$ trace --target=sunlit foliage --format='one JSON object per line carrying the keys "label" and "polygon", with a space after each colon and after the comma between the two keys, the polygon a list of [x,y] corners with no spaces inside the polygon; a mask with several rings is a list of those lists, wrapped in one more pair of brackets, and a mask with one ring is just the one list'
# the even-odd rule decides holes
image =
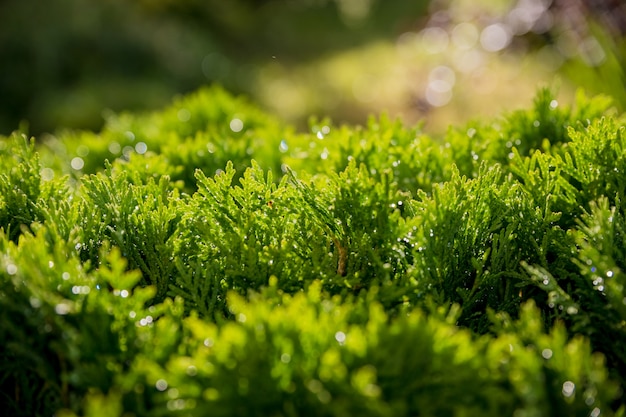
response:
{"label": "sunlit foliage", "polygon": [[15,416],[229,415],[362,415],[385,416],[410,415],[623,415],[620,397],[626,385],[625,279],[626,227],[624,208],[626,158],[623,119],[610,113],[606,99],[580,97],[572,108],[557,103],[549,91],[540,91],[532,108],[504,115],[496,121],[451,128],[445,137],[436,139],[382,116],[362,127],[336,126],[328,120],[311,119],[310,130],[302,133],[267,115],[249,103],[214,86],[179,99],[160,112],[111,116],[101,133],[67,132],[37,144],[18,132],[0,140],[0,380],[2,409]]}

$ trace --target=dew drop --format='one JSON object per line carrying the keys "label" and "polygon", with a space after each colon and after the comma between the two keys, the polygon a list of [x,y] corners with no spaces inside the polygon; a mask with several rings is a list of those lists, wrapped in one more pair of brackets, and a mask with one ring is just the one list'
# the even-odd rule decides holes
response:
{"label": "dew drop", "polygon": [[83,159],[79,157],[74,157],[71,161],[70,163],[71,167],[75,170],[81,170],[84,166],[85,164]]}
{"label": "dew drop", "polygon": [[134,148],[131,146],[125,146],[122,150],[123,158],[127,160],[130,159],[131,156],[134,151]]}
{"label": "dew drop", "polygon": [[547,360],[548,359],[550,359],[553,355],[553,353],[551,349],[544,349],[542,352],[542,357]]}
{"label": "dew drop", "polygon": [[69,313],[70,312],[70,308],[69,304],[65,303],[60,303],[55,306],[55,312],[59,315],[65,315]]}
{"label": "dew drop", "polygon": [[231,130],[236,133],[240,132],[242,131],[244,126],[243,121],[238,118],[233,118],[235,119],[232,119],[229,125]]}
{"label": "dew drop", "polygon": [[341,344],[345,343],[346,338],[346,334],[344,332],[340,331],[339,331],[335,333],[335,339]]}
{"label": "dew drop", "polygon": [[37,308],[41,307],[42,303],[43,302],[39,299],[35,297],[30,297],[29,301],[32,307],[36,309]]}
{"label": "dew drop", "polygon": [[54,171],[50,168],[44,168],[40,171],[41,179],[44,181],[49,181],[53,179],[54,177]]}
{"label": "dew drop", "polygon": [[108,149],[111,154],[116,155],[120,153],[121,151],[121,145],[117,142],[112,142],[108,145]]}
{"label": "dew drop", "polygon": [[135,146],[135,151],[139,154],[144,154],[146,153],[148,148],[146,143],[144,142],[138,142]]}
{"label": "dew drop", "polygon": [[564,396],[569,398],[570,397],[574,394],[575,388],[575,384],[571,381],[567,381],[563,383],[562,392]]}
{"label": "dew drop", "polygon": [[164,391],[167,389],[168,385],[167,381],[163,379],[158,379],[155,385],[158,390],[160,391]]}

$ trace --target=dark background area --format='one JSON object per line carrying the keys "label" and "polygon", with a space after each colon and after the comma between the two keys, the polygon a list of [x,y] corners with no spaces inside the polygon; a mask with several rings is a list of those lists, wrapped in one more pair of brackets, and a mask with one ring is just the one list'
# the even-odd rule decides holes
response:
{"label": "dark background area", "polygon": [[[419,108],[422,117],[433,107],[420,96],[422,85],[397,86],[398,91],[414,89],[410,99],[400,92],[384,100],[375,97],[364,105],[349,90],[353,87],[329,86],[332,70],[320,75],[324,63],[347,54],[346,63],[363,53],[362,65],[344,64],[347,79],[356,77],[358,72],[375,68],[377,78],[396,77],[382,74],[394,65],[391,58],[379,59],[370,52],[354,52],[380,42],[389,50],[408,34],[421,35],[425,28],[438,28],[451,35],[459,23],[470,22],[480,31],[496,22],[509,31],[511,39],[502,50],[488,51],[490,60],[520,60],[530,55],[537,62],[528,64],[532,67],[555,61],[547,73],[563,77],[561,84],[584,87],[591,93],[603,92],[615,96],[618,106],[624,107],[624,32],[626,28],[626,7],[619,1],[551,1],[535,0],[476,2],[461,1],[347,0],[207,0],[99,0],[0,0],[0,134],[7,134],[24,122],[28,123],[30,133],[52,132],[61,127],[97,129],[103,124],[103,111],[146,110],[164,105],[176,95],[188,92],[208,83],[220,83],[231,91],[251,96],[270,110],[280,113],[280,107],[272,104],[283,99],[262,86],[269,78],[293,77],[286,88],[297,85],[298,91],[308,91],[293,99],[304,101],[299,111],[285,117],[299,124],[313,112],[331,116],[338,121],[360,122],[370,113],[396,107],[388,103],[398,103],[398,115],[406,108]],[[447,56],[416,56],[410,67],[432,66]],[[317,90],[328,96],[342,96],[331,105],[319,98],[306,101]],[[518,86],[533,95],[537,76],[526,83]],[[470,81],[457,77],[456,89],[471,88]],[[489,96],[475,98],[486,102]],[[299,76],[307,71],[315,75]],[[279,64],[280,71],[272,71]]]}

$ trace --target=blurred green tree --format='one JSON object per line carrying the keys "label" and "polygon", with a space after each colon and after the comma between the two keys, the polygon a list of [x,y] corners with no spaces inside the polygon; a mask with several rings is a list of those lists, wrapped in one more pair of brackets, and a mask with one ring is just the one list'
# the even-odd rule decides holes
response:
{"label": "blurred green tree", "polygon": [[325,51],[349,47],[393,32],[397,25],[420,16],[426,6],[425,2],[333,0],[329,1],[287,0],[177,1],[163,0],[132,2],[117,0],[100,1],[50,0],[44,8],[35,0],[5,0],[0,3],[0,61],[2,65],[0,80],[0,132],[8,133],[25,119],[34,134],[64,126],[96,129],[103,123],[102,109],[129,110],[161,106],[174,95],[187,92],[209,82],[219,82],[235,92],[249,91],[255,66],[279,56],[284,60],[301,60],[317,56]]}

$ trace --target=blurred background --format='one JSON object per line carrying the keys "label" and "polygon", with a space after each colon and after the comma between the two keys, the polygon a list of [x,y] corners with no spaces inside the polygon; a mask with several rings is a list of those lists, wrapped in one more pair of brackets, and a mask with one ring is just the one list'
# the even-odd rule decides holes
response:
{"label": "blurred background", "polygon": [[427,132],[443,132],[447,126],[529,105],[538,87],[549,86],[567,101],[578,86],[589,94],[604,93],[613,96],[619,111],[626,109],[625,73],[626,61],[626,6],[622,0],[151,0],[0,0],[0,134],[8,134],[26,120],[32,135],[64,128],[100,129],[106,112],[149,110],[163,106],[176,96],[216,82],[234,93],[249,96],[267,110],[303,128],[311,115],[328,116],[335,122],[363,123],[369,115],[385,112],[410,124],[422,121]]}

